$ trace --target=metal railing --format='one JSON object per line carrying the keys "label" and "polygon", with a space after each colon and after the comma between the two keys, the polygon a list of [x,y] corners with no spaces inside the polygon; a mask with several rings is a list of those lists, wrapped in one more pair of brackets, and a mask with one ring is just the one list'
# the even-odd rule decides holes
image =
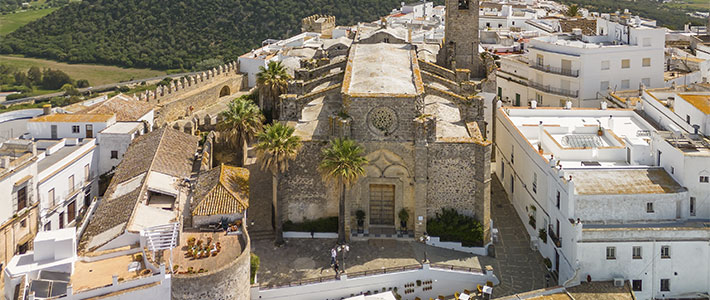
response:
{"label": "metal railing", "polygon": [[544,91],[550,93],[568,97],[577,98],[579,94],[579,90],[570,90],[558,88],[554,88],[547,85],[540,84],[533,81],[529,81],[529,86],[530,86],[536,89]]}
{"label": "metal railing", "polygon": [[[416,270],[422,269],[422,265],[417,264],[415,265],[410,265],[394,267],[379,269],[345,273],[349,278],[362,277],[375,275],[395,273],[407,271]],[[287,284],[275,285],[263,284],[259,284],[259,288],[263,290],[270,289],[282,288],[287,287],[292,287],[338,280],[334,274],[329,276],[323,276],[314,278],[310,278],[291,282]]]}
{"label": "metal railing", "polygon": [[538,70],[549,73],[573,77],[579,77],[579,70],[565,69],[567,68],[552,67],[548,65],[542,65],[535,63],[529,65],[531,66],[531,67]]}
{"label": "metal railing", "polygon": [[479,268],[466,267],[450,265],[446,264],[439,264],[435,263],[430,265],[432,269],[433,268],[446,270],[459,271],[471,273],[483,273],[483,270]]}

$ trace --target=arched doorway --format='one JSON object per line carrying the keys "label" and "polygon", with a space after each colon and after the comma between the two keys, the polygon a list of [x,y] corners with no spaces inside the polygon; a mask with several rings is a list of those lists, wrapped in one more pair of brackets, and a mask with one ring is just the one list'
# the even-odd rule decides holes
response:
{"label": "arched doorway", "polygon": [[219,93],[219,97],[222,97],[227,96],[231,94],[231,91],[229,87],[227,86],[223,86]]}

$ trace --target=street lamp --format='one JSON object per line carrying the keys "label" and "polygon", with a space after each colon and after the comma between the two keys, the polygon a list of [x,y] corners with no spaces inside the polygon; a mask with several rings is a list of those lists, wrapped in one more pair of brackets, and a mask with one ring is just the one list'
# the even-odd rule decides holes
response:
{"label": "street lamp", "polygon": [[[430,237],[428,236],[426,232],[421,236],[420,235],[419,241],[425,244],[430,240]],[[428,261],[426,248],[425,246],[424,255],[424,263],[428,263]]]}
{"label": "street lamp", "polygon": [[342,265],[343,265],[342,269],[342,273],[345,273],[345,261],[350,250],[350,248],[348,244],[338,245],[337,250],[338,252],[342,252]]}

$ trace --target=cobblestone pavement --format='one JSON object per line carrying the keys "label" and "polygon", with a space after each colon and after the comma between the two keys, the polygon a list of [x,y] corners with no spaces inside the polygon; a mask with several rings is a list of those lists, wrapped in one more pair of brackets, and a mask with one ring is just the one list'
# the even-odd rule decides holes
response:
{"label": "cobblestone pavement", "polygon": [[480,260],[486,265],[492,265],[495,274],[502,283],[494,288],[493,297],[501,297],[532,290],[540,289],[545,287],[545,275],[549,274],[541,256],[538,252],[531,250],[529,239],[523,224],[508,199],[499,180],[493,174],[491,188],[491,211],[494,227],[499,229],[499,236],[498,241],[495,245],[495,258],[485,257]]}
{"label": "cobblestone pavement", "polygon": [[[495,246],[496,258],[484,257],[425,245],[409,240],[385,240],[353,241],[345,267],[348,272],[371,270],[416,264],[424,260],[425,256],[432,263],[439,263],[472,268],[482,268],[490,264],[501,283],[494,288],[493,297],[500,297],[537,289],[545,287],[545,275],[548,274],[541,256],[529,248],[529,239],[520,220],[495,176],[492,182],[491,206],[494,226],[499,229],[499,238]],[[258,280],[261,284],[272,285],[280,285],[304,279],[335,275],[330,265],[330,250],[335,244],[335,239],[288,239],[283,247],[275,247],[272,239],[252,241],[252,251],[261,257],[261,266],[258,273]],[[252,176],[257,175],[267,183],[252,185],[251,196],[250,220],[256,220],[256,229],[270,229],[270,178],[254,169]]]}

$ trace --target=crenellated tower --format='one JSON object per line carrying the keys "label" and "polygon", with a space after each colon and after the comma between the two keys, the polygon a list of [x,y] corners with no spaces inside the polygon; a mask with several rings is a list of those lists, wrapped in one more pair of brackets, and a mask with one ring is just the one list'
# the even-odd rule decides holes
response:
{"label": "crenellated tower", "polygon": [[449,69],[470,69],[472,77],[478,77],[482,76],[481,60],[478,52],[479,38],[478,24],[479,16],[479,0],[446,0],[445,38],[441,49],[438,56],[438,64]]}

